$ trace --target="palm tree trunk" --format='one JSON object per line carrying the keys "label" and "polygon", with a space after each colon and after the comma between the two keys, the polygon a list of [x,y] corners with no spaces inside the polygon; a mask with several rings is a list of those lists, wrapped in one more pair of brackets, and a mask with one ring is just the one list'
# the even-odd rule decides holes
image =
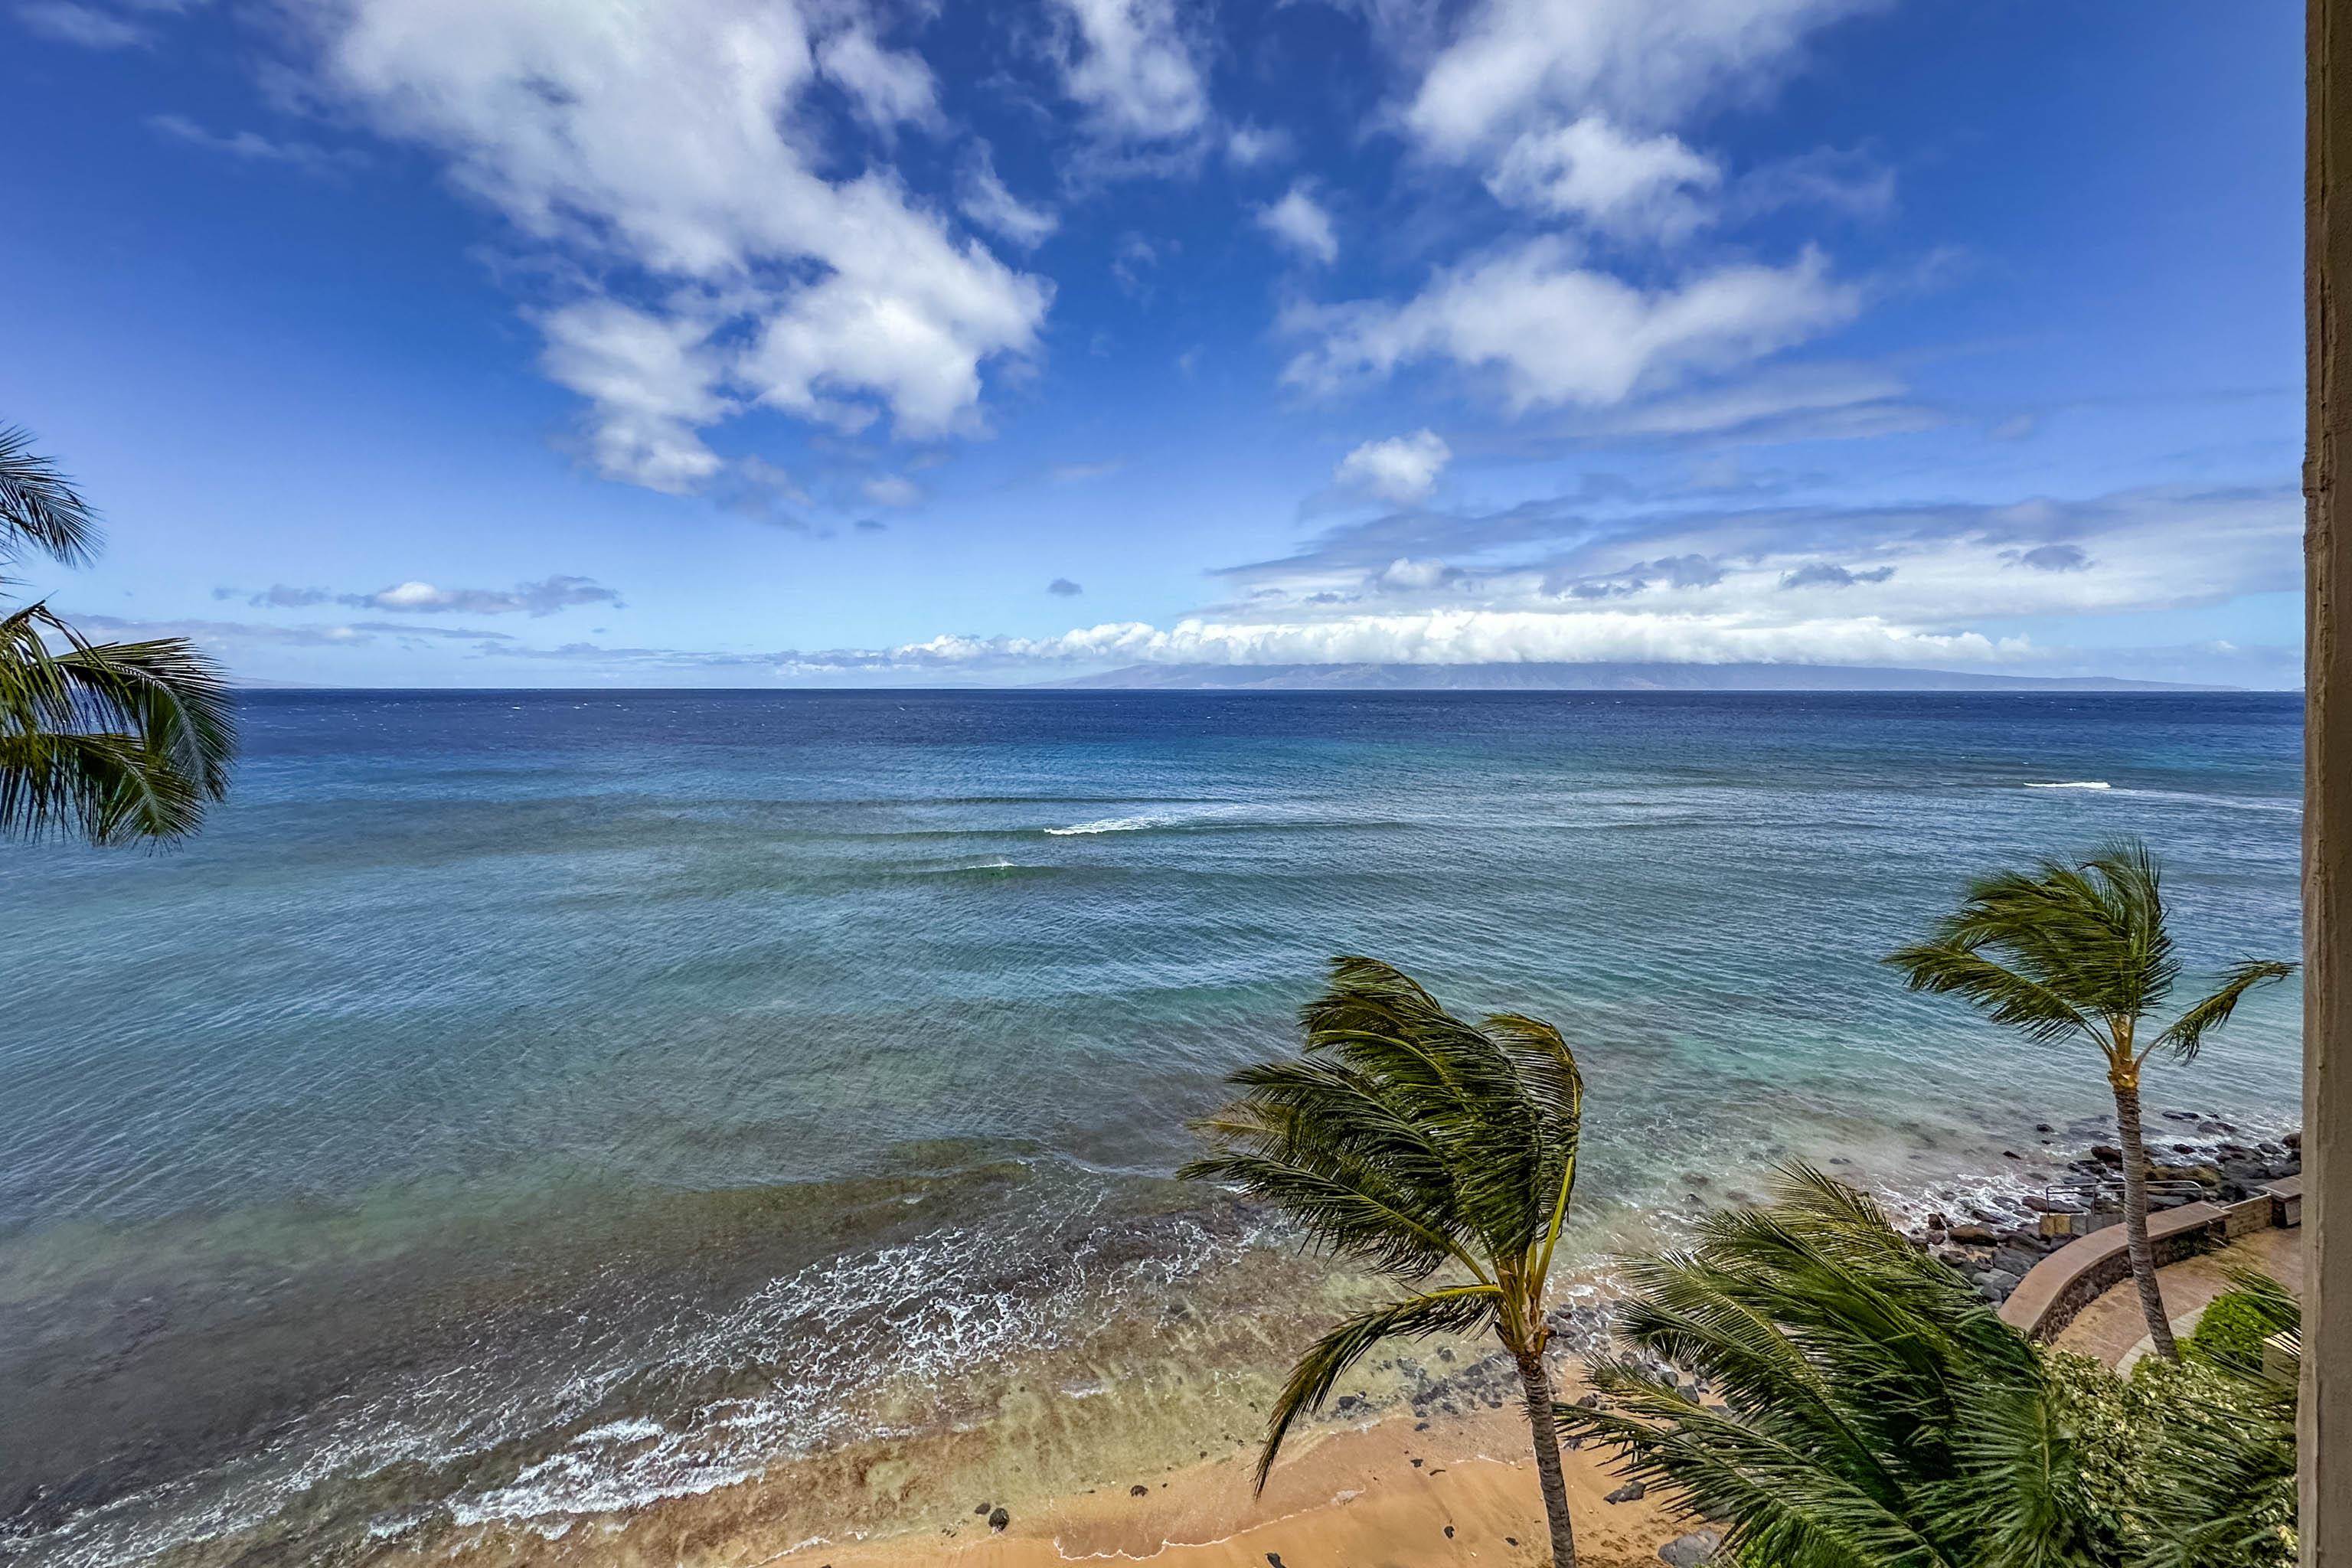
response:
{"label": "palm tree trunk", "polygon": [[2141,1103],[2137,1081],[2115,1081],[2112,1085],[2116,1100],[2125,1187],[2125,1215],[2128,1258],[2154,1350],[2169,1362],[2179,1359],[2158,1281],[2148,1232],[2147,1179],[2147,1164],[2143,1141]]}
{"label": "palm tree trunk", "polygon": [[1553,1398],[1548,1373],[1539,1350],[1515,1352],[1524,1388],[1527,1410],[1532,1431],[1534,1453],[1549,1523],[1554,1568],[1576,1568],[1577,1559],[1572,1523],[1560,1457],[1560,1442],[1553,1414]]}

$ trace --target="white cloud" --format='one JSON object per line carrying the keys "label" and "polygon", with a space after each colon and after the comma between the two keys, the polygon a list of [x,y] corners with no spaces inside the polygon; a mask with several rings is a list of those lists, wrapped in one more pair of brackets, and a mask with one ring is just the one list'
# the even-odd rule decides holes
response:
{"label": "white cloud", "polygon": [[715,422],[731,410],[716,387],[723,374],[721,358],[708,343],[709,324],[686,315],[658,315],[599,298],[545,313],[539,321],[547,343],[541,363],[549,378],[589,399],[595,412],[588,435],[589,458],[601,474],[676,495],[689,492],[719,471],[722,461],[698,436],[697,427]]}
{"label": "white cloud", "polygon": [[1867,665],[1986,665],[2019,660],[2035,651],[2027,638],[1915,629],[1865,616],[1761,626],[1721,616],[1644,614],[1617,610],[1562,611],[1433,608],[1306,620],[1253,621],[1188,617],[1164,629],[1147,623],[1109,623],[1043,638],[942,637],[887,649],[789,655],[802,671],[1048,664],[1202,663],[1207,664],[1367,663],[1454,664],[1602,661],[1698,663],[1774,662]]}
{"label": "white cloud", "polygon": [[99,7],[71,0],[33,0],[16,8],[16,17],[27,30],[48,39],[90,48],[107,49],[142,46],[151,41],[147,29]]}
{"label": "white cloud", "polygon": [[1228,133],[1225,145],[1226,159],[1237,168],[1249,169],[1286,159],[1294,153],[1293,142],[1288,132],[1279,128],[1265,128],[1245,123],[1234,127]]}
{"label": "white cloud", "polygon": [[1328,266],[1338,258],[1338,243],[1329,214],[1302,183],[1294,184],[1279,201],[1258,209],[1256,218],[1258,225],[1276,238],[1305,257]]}
{"label": "white cloud", "polygon": [[1181,27],[1174,0],[1055,0],[1066,19],[1055,47],[1066,91],[1088,110],[1100,130],[1123,139],[1164,142],[1190,137],[1206,122],[1210,107],[1201,68]]}
{"label": "white cloud", "polygon": [[1443,437],[1425,428],[1406,436],[1367,442],[1349,452],[1334,468],[1334,482],[1403,506],[1418,502],[1428,498],[1453,454]]}
{"label": "white cloud", "polygon": [[929,68],[918,54],[885,48],[864,26],[852,25],[831,36],[819,46],[816,58],[822,72],[850,96],[862,119],[885,131],[901,123],[927,124],[937,121],[936,84]]}
{"label": "white cloud", "polygon": [[548,616],[568,607],[593,604],[618,605],[619,595],[586,577],[557,575],[534,583],[524,583],[510,590],[444,588],[424,581],[407,581],[371,594],[338,595],[338,602],[358,607],[404,613],[446,613],[492,615],[524,613],[535,617]]}
{"label": "white cloud", "polygon": [[[336,0],[317,13],[323,85],[355,102],[382,131],[441,152],[456,181],[560,258],[625,263],[669,289],[630,304],[601,300],[547,312],[550,371],[593,398],[590,446],[600,470],[666,489],[692,489],[719,467],[697,432],[753,399],[803,416],[857,428],[887,408],[900,432],[920,437],[981,427],[982,366],[1032,351],[1051,292],[1045,280],[1013,271],[977,243],[960,242],[884,168],[835,183],[819,174],[804,96],[822,68],[869,114],[904,118],[929,101],[928,69],[859,33],[837,31],[813,47],[810,18],[782,0],[672,0],[658,5],[594,8],[555,0]],[[634,384],[635,371],[656,370],[653,384]]]}
{"label": "white cloud", "polygon": [[1406,124],[1425,147],[1440,155],[1457,158],[1495,139],[1553,118],[1601,110],[1621,122],[1649,127],[1669,124],[1712,95],[1750,91],[1786,69],[1808,32],[1827,22],[1873,5],[1877,0],[1484,0],[1456,37],[1433,58],[1403,114]]}
{"label": "white cloud", "polygon": [[1735,264],[1694,276],[1677,286],[1647,292],[1580,264],[1576,249],[1559,237],[1543,237],[1439,274],[1421,295],[1401,305],[1368,303],[1294,313],[1290,324],[1321,340],[1290,362],[1284,379],[1311,390],[1329,390],[1353,380],[1385,376],[1403,364],[1433,359],[1499,374],[1505,396],[1515,410],[1553,405],[1609,405],[1696,371],[1727,368],[1752,361],[1843,323],[1859,309],[1859,290],[1830,279],[1825,260],[1811,250],[1787,268]]}
{"label": "white cloud", "polygon": [[184,115],[162,113],[148,117],[149,127],[163,137],[244,162],[278,163],[312,173],[322,174],[355,167],[366,160],[353,150],[331,150],[310,142],[276,141],[247,129],[226,134],[211,132]]}
{"label": "white cloud", "polygon": [[923,498],[924,492],[918,484],[903,476],[887,475],[869,479],[861,485],[860,489],[865,498],[875,504],[900,508],[917,505]]}
{"label": "white cloud", "polygon": [[1024,249],[1033,248],[1055,233],[1060,221],[1053,209],[1024,204],[1006,187],[994,167],[992,155],[984,149],[964,168],[960,183],[959,207],[967,218]]}
{"label": "white cloud", "polygon": [[1584,220],[1609,233],[1672,241],[1702,225],[1710,215],[1700,198],[1721,184],[1721,169],[1671,134],[1633,138],[1600,115],[1587,115],[1570,123],[1524,133],[1510,144],[1486,182],[1490,192],[1507,204]]}

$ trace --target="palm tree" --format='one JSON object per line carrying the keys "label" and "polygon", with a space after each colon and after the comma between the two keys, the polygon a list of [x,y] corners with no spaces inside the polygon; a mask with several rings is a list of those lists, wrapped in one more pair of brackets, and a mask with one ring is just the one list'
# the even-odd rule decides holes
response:
{"label": "palm tree", "polygon": [[1547,1368],[1546,1282],[1574,1184],[1583,1086],[1571,1051],[1555,1028],[1533,1018],[1500,1014],[1475,1025],[1453,1016],[1404,973],[1368,957],[1334,959],[1328,989],[1301,1010],[1305,1048],[1298,1057],[1246,1068],[1230,1079],[1243,1097],[1198,1126],[1211,1151],[1181,1173],[1232,1184],[1290,1215],[1322,1248],[1361,1263],[1407,1289],[1402,1297],[1339,1323],[1299,1359],[1276,1402],[1256,1477],[1260,1489],[1294,1420],[1319,1407],[1345,1370],[1387,1338],[1492,1329],[1520,1372],[1556,1568],[1575,1568],[1575,1548]]}
{"label": "palm tree", "polygon": [[2161,1048],[2183,1062],[2194,1058],[2206,1036],[2227,1022],[2240,1000],[2252,986],[2290,974],[2293,965],[2268,960],[2244,960],[2227,970],[2219,985],[2159,1029],[2148,1025],[2182,972],[2168,926],[2157,861],[2137,840],[2117,843],[2076,864],[2045,860],[2032,872],[2003,871],[1972,880],[1960,909],[1938,921],[1928,940],[1890,954],[1885,962],[1904,971],[1910,990],[1956,994],[2040,1045],[2084,1038],[2101,1053],[2116,1103],[2123,1168],[2128,1257],[2153,1345],[2168,1360],[2178,1356],[2156,1278],[2149,1239],[2140,1083],[2148,1058]]}
{"label": "palm tree", "polygon": [[[1722,1522],[1738,1562],[1757,1568],[2291,1568],[2294,1464],[2293,1394],[2251,1375],[2200,1364],[2147,1363],[2127,1381],[2086,1360],[2041,1349],[2005,1324],[1969,1281],[1897,1232],[1866,1195],[1800,1164],[1780,1173],[1771,1206],[1710,1215],[1689,1248],[1630,1264],[1616,1328],[1629,1352],[1589,1369],[1602,1407],[1559,1406],[1562,1426],[1613,1448],[1625,1470],[1694,1514]],[[1697,1400],[1654,1369],[1664,1362],[1695,1373],[1712,1396]]]}
{"label": "palm tree", "polygon": [[[1631,1475],[1675,1497],[1689,1511],[1727,1523],[1727,1541],[1740,1563],[1785,1568],[2048,1568],[2098,1561],[2086,1548],[2091,1529],[2072,1472],[2076,1462],[2033,1346],[2006,1325],[1969,1281],[1897,1234],[1867,1197],[1801,1164],[1783,1172],[1771,1207],[1717,1214],[1701,1222],[1695,1247],[1630,1264],[1617,1331],[1642,1357],[1596,1362],[1588,1376],[1602,1408],[1559,1407],[1563,1426],[1615,1448]],[[1721,1403],[1699,1403],[1650,1367],[1652,1360],[1680,1365],[1704,1380]]]}
{"label": "palm tree", "polygon": [[[37,601],[0,616],[0,839],[79,838],[96,845],[170,842],[195,831],[208,805],[224,797],[236,740],[226,679],[217,665],[182,638],[161,638],[131,643],[94,644]],[[0,568],[31,547],[68,565],[83,564],[97,552],[99,531],[95,514],[72,484],[20,428],[0,427]]]}

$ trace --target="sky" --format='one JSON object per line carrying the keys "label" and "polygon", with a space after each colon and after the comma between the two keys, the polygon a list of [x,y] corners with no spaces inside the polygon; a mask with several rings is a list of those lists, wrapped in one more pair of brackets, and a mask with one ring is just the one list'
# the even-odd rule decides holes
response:
{"label": "sky", "polygon": [[109,550],[87,569],[20,562],[17,584],[101,637],[194,637],[248,681],[333,686],[1024,685],[1139,663],[1771,660],[2294,687],[2301,661],[2301,7],[2183,0],[0,0],[0,143],[12,148],[0,241],[0,423],[29,427],[106,514]]}

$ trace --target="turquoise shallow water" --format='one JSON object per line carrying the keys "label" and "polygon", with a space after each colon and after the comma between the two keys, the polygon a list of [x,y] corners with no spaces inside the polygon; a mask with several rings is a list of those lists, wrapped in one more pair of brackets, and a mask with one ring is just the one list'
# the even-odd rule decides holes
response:
{"label": "turquoise shallow water", "polygon": [[[2300,704],[2292,697],[967,694],[267,694],[250,699],[236,799],[199,843],[163,858],[16,849],[0,872],[0,1552],[42,1561],[347,1555],[464,1521],[628,1508],[870,1428],[882,1346],[901,1383],[1090,1342],[1133,1297],[1203,1292],[1261,1237],[1214,1198],[1164,1184],[1225,1070],[1276,1047],[1329,952],[1386,956],[1461,1006],[1542,1013],[1577,1040],[1592,1093],[1580,1243],[1591,1253],[1635,1238],[1796,1153],[1839,1159],[1895,1193],[2009,1174],[2001,1153],[2102,1110],[2096,1075],[1978,1026],[1956,1005],[1906,996],[1872,958],[1919,930],[1973,868],[2137,832],[2161,850],[2193,961],[2294,951]],[[2153,1098],[2270,1127],[2294,1115],[2296,993],[2263,993],[2195,1068],[2163,1074]]]}

